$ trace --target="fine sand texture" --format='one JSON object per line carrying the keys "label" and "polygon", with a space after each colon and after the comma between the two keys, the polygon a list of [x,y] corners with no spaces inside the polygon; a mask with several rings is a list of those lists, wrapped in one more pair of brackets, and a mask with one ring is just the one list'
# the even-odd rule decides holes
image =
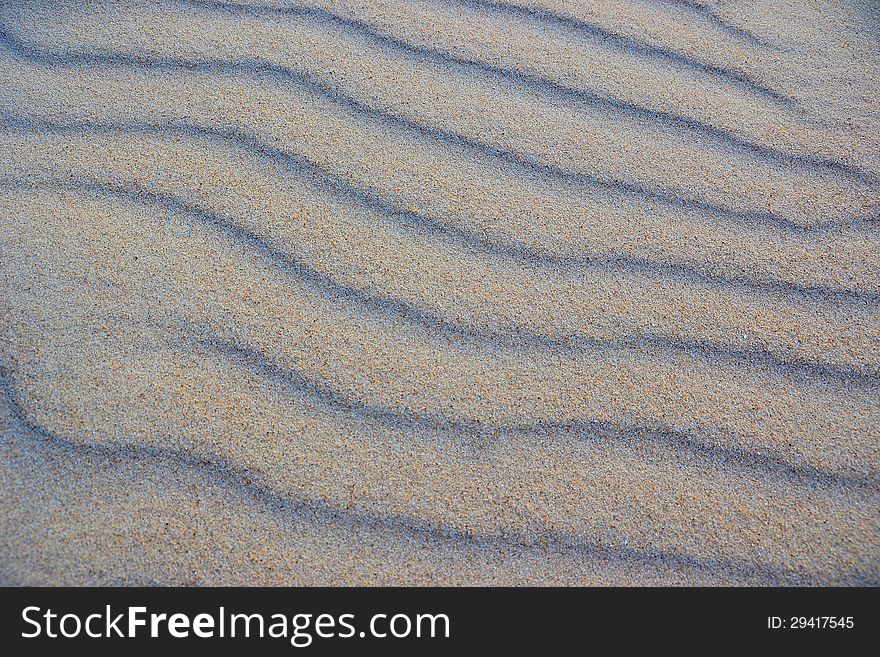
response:
{"label": "fine sand texture", "polygon": [[320,585],[880,585],[880,10],[873,0],[256,0],[0,1],[0,585]]}

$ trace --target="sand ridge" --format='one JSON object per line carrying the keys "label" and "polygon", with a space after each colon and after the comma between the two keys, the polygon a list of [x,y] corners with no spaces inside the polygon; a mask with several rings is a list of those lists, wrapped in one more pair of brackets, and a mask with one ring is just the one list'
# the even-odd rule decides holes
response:
{"label": "sand ridge", "polygon": [[[845,2],[822,2],[828,24],[848,26],[827,48],[828,90],[817,88],[809,29],[799,42],[781,18],[789,3],[767,3],[758,22],[732,7],[640,0],[587,3],[430,0],[415,2],[168,2],[150,3],[2,3],[0,34],[0,348],[4,487],[0,579],[3,583],[316,584],[862,584],[878,582],[878,462],[880,458],[880,269],[876,111],[843,81],[859,75],[851,56],[869,49]],[[863,88],[877,82],[876,53],[864,59]],[[801,6],[796,21],[820,20]]]}

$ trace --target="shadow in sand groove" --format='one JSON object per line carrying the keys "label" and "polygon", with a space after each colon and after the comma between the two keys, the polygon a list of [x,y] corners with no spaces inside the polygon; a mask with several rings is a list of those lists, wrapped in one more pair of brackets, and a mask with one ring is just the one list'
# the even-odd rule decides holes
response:
{"label": "shadow in sand groove", "polygon": [[430,541],[458,543],[484,549],[510,548],[527,551],[574,553],[584,557],[611,561],[648,569],[694,571],[709,575],[723,575],[742,583],[785,585],[814,585],[821,581],[822,575],[788,570],[756,561],[741,559],[704,559],[687,554],[601,543],[585,537],[549,532],[528,536],[512,532],[476,535],[473,531],[413,517],[361,513],[318,499],[301,499],[280,493],[262,482],[260,473],[242,468],[229,460],[195,454],[181,450],[160,447],[82,443],[62,437],[31,420],[16,393],[11,372],[0,363],[0,402],[7,406],[14,420],[47,448],[111,459],[155,460],[194,470],[226,486],[231,494],[242,496],[272,512],[288,515],[305,515],[318,521],[363,527],[403,536],[420,536]]}

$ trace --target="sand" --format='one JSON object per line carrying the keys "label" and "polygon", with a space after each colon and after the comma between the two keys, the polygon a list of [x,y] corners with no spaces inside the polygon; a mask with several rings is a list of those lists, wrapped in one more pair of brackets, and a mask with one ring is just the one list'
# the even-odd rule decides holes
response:
{"label": "sand", "polygon": [[0,2],[0,515],[0,584],[72,585],[487,585],[878,585],[880,579],[880,23],[870,0],[691,2],[671,0],[317,0],[313,2],[166,0],[154,2]]}

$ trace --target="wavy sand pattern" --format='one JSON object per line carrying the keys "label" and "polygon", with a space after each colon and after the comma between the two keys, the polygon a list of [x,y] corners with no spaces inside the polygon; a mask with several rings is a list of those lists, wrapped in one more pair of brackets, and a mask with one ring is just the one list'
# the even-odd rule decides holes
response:
{"label": "wavy sand pattern", "polygon": [[880,584],[880,59],[878,15],[868,0],[758,1],[598,0],[230,0],[0,2],[0,436],[0,583],[18,584]]}

